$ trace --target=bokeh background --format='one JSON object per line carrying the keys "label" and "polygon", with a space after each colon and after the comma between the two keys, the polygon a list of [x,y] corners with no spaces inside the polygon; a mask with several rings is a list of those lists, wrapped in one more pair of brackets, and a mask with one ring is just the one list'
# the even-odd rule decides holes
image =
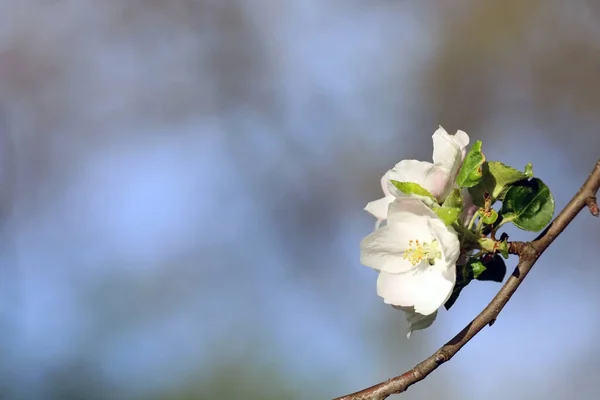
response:
{"label": "bokeh background", "polygon": [[[450,312],[442,312],[434,326],[407,339],[404,315],[383,303],[375,292],[376,272],[359,265],[359,241],[373,229],[373,219],[361,208],[380,195],[379,178],[401,158],[431,159],[431,134],[442,124],[450,133],[462,128],[475,140],[482,140],[487,157],[521,168],[528,162],[554,192],[558,210],[567,203],[600,155],[600,2],[589,0],[275,0],[20,0],[0,0],[0,398],[32,400],[109,399],[187,400],[196,399],[327,399],[353,392],[402,372],[430,354],[474,317],[499,288],[491,282],[470,285]],[[487,328],[451,361],[403,395],[410,399],[589,399],[599,392],[599,222],[582,213],[546,253],[492,328]],[[515,233],[514,239],[532,239],[533,234]]]}

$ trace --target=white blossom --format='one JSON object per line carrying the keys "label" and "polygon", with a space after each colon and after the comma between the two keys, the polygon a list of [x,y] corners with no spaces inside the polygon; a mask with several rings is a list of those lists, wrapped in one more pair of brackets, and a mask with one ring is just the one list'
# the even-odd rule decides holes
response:
{"label": "white blossom", "polygon": [[455,265],[460,253],[459,242],[456,232],[452,228],[447,226],[419,199],[407,197],[399,197],[389,204],[387,215],[387,224],[367,236],[361,243],[361,261],[364,265],[378,270],[377,293],[383,298],[385,303],[400,307],[412,307],[415,312],[425,317],[435,313],[446,301],[450,297],[456,281],[456,270]]}
{"label": "white blossom", "polygon": [[[381,181],[384,198],[368,203],[364,209],[377,218],[376,229],[380,226],[381,222],[387,218],[387,206],[396,198],[408,196],[398,190],[391,181],[408,182],[416,183],[429,191],[437,200],[441,204],[455,186],[455,180],[466,153],[466,148],[469,143],[469,136],[459,129],[454,135],[450,135],[440,126],[433,135],[433,163],[415,160],[403,160],[398,163],[390,170],[385,173]],[[432,204],[425,198],[419,197],[431,206]]]}

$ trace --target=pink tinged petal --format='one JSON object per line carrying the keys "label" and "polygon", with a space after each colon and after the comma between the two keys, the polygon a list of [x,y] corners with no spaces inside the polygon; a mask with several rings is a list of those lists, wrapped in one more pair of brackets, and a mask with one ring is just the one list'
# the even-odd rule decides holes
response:
{"label": "pink tinged petal", "polygon": [[455,176],[451,173],[442,168],[434,167],[434,172],[432,176],[431,189],[428,189],[441,204],[450,193],[453,189]]}
{"label": "pink tinged petal", "polygon": [[409,239],[418,240],[424,242],[430,242],[434,237],[425,229],[419,229],[419,226],[426,228],[426,223],[417,224],[407,223],[391,223],[388,219],[388,225],[380,228],[375,231],[362,240],[360,245],[361,253],[360,261],[364,265],[382,271],[393,273],[399,273],[409,271],[416,267],[408,260],[404,258],[404,252],[409,246]]}
{"label": "pink tinged petal", "polygon": [[477,210],[480,208],[474,204],[472,197],[469,192],[465,187],[462,191],[462,196],[464,204],[463,208],[463,212],[461,218],[461,220],[464,226],[467,226]]}
{"label": "pink tinged petal", "polygon": [[455,275],[442,273],[438,268],[419,268],[412,271],[397,274],[382,272],[379,275],[377,283],[377,292],[379,296],[383,298],[385,303],[397,306],[408,307],[414,307],[414,311],[425,316],[432,314],[442,306],[451,295],[455,282]]}

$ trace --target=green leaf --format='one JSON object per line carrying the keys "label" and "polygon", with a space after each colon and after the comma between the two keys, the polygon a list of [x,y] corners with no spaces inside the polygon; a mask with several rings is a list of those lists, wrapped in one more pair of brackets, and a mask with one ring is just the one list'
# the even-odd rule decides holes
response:
{"label": "green leaf", "polygon": [[525,174],[527,178],[529,178],[533,177],[534,173],[533,172],[533,168],[532,163],[527,163],[525,167],[524,174]]}
{"label": "green leaf", "polygon": [[474,277],[480,281],[492,281],[501,283],[503,281],[507,271],[507,268],[503,258],[497,254],[492,257],[486,256],[482,257],[483,261],[479,261],[477,262],[483,266],[484,270]]}
{"label": "green leaf", "polygon": [[[493,178],[494,186],[492,191],[490,192],[493,198],[496,199],[500,197],[502,192],[506,190],[508,186],[514,183],[528,178],[528,172],[522,172],[512,167],[506,165],[498,161],[492,161],[488,163],[489,175]],[[531,164],[527,165],[531,167]]]}
{"label": "green leaf", "polygon": [[476,185],[481,181],[483,174],[482,166],[485,161],[485,155],[481,152],[482,142],[480,141],[476,141],[467,153],[457,176],[456,181],[459,187],[472,187]]}
{"label": "green leaf", "polygon": [[392,183],[398,190],[407,195],[415,195],[427,197],[431,199],[436,202],[438,202],[433,195],[427,190],[418,184],[411,182],[400,182],[395,180],[391,180]]}
{"label": "green leaf", "polygon": [[548,187],[538,178],[534,178],[529,181],[523,181],[510,187],[506,193],[501,210],[503,217],[503,222],[511,222],[518,227],[524,230],[537,232],[543,229],[552,219],[554,212],[554,199]]}
{"label": "green leaf", "polygon": [[486,271],[486,266],[479,260],[474,260],[469,263],[469,267],[471,268],[471,272],[474,279],[478,279],[478,278],[482,273]]}
{"label": "green leaf", "polygon": [[493,199],[502,199],[507,190],[511,184],[515,183],[528,178],[528,173],[532,173],[531,163],[528,164],[529,172],[526,165],[525,172],[523,172],[499,162],[495,161],[489,163],[489,173],[493,178],[495,182],[495,186],[490,192]]}
{"label": "green leaf", "polygon": [[494,224],[498,218],[498,214],[496,210],[492,209],[488,212],[487,213],[482,209],[480,213],[483,223],[490,225]]}
{"label": "green leaf", "polygon": [[463,200],[459,189],[454,189],[447,197],[443,203],[443,207],[460,208],[464,207],[463,206]]}
{"label": "green leaf", "polygon": [[451,207],[447,207],[444,206],[433,209],[433,210],[438,217],[443,221],[446,226],[449,226],[455,223],[458,219],[462,211],[462,208]]}
{"label": "green leaf", "polygon": [[497,161],[489,161],[483,165],[483,178],[479,184],[469,189],[475,205],[484,206],[483,196],[487,191],[492,199],[492,203],[497,200],[502,200],[510,185],[528,178],[533,171],[530,163],[525,168],[525,173]]}
{"label": "green leaf", "polygon": [[441,207],[432,209],[437,215],[448,227],[456,222],[457,222],[462,212],[463,202],[459,189],[454,189],[447,197]]}

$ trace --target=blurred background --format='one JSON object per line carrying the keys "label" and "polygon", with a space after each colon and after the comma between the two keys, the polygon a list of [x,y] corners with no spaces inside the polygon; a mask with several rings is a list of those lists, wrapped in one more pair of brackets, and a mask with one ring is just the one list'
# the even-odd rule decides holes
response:
{"label": "blurred background", "polygon": [[[375,292],[376,273],[359,264],[359,241],[373,230],[374,220],[362,209],[367,202],[381,197],[379,177],[402,158],[431,159],[431,135],[440,124],[451,133],[460,128],[484,143],[486,156],[521,169],[528,162],[553,191],[560,210],[581,184],[600,155],[600,2],[589,0],[442,0],[128,0],[0,0],[0,399],[48,400],[329,399],[367,387],[412,367],[460,330],[496,294],[498,284],[477,282],[466,288],[451,312],[442,312],[434,326],[407,339],[405,315],[384,304]],[[598,394],[600,309],[599,222],[583,212],[546,253],[492,328],[486,328],[451,361],[402,396],[409,399],[586,399]],[[517,233],[513,239],[531,239],[535,234]]]}

